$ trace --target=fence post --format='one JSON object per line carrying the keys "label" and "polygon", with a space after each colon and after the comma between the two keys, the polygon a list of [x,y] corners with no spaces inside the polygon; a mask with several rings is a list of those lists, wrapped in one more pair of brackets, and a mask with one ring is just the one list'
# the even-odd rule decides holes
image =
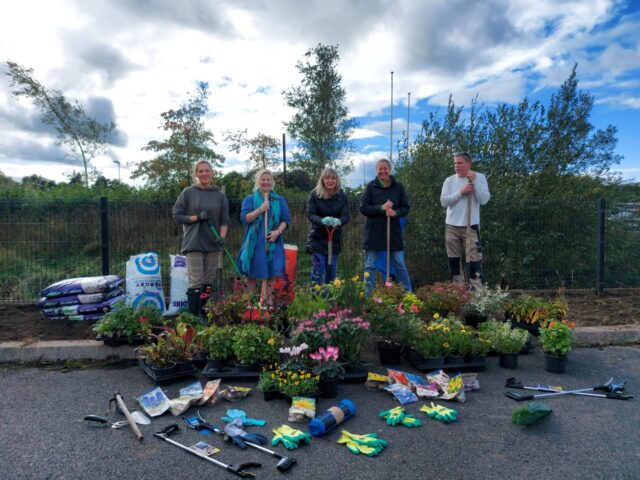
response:
{"label": "fence post", "polygon": [[109,275],[110,267],[110,262],[109,253],[110,249],[109,242],[108,219],[108,199],[105,197],[100,197],[101,237],[102,263],[102,275]]}
{"label": "fence post", "polygon": [[597,213],[596,249],[596,270],[595,268],[596,276],[596,294],[601,294],[604,289],[605,244],[605,198],[601,198],[596,201]]}

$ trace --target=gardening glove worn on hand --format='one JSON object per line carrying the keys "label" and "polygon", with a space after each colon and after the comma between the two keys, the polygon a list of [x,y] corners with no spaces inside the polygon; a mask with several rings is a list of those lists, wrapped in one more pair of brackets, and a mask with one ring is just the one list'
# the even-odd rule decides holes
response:
{"label": "gardening glove worn on hand", "polygon": [[209,212],[205,210],[204,210],[197,214],[197,217],[198,221],[204,221],[209,219]]}
{"label": "gardening glove worn on hand", "polygon": [[322,218],[322,224],[328,226],[332,226],[333,217],[328,216]]}
{"label": "gardening glove worn on hand", "polygon": [[349,451],[355,454],[364,454],[368,456],[376,456],[386,447],[387,443],[386,441],[378,438],[377,435],[372,433],[360,435],[351,433],[345,430],[343,430],[337,443],[346,445]]}
{"label": "gardening glove worn on hand", "polygon": [[246,414],[243,410],[235,409],[227,409],[227,416],[222,417],[222,421],[229,423],[238,418],[241,420],[241,426],[251,426],[255,425],[259,426],[263,426],[267,423],[265,420],[259,419],[248,418]]}
{"label": "gardening glove worn on hand", "polygon": [[274,436],[272,442],[272,446],[276,446],[278,443],[282,443],[289,450],[298,448],[302,444],[309,444],[311,440],[311,435],[292,428],[287,425],[283,425],[273,430]]}
{"label": "gardening glove worn on hand", "polygon": [[402,407],[399,406],[392,409],[384,411],[379,412],[378,416],[385,419],[387,424],[392,426],[396,426],[397,424],[401,423],[405,415],[404,411]]}
{"label": "gardening glove worn on hand", "polygon": [[429,417],[441,422],[448,423],[452,422],[457,421],[457,416],[458,412],[456,410],[450,409],[440,405],[435,405],[432,401],[429,407],[427,404],[420,408],[420,411],[425,412]]}
{"label": "gardening glove worn on hand", "polygon": [[213,241],[214,246],[217,247],[224,247],[226,243],[226,240],[223,238],[221,237]]}
{"label": "gardening glove worn on hand", "polygon": [[246,449],[247,446],[245,442],[256,443],[254,444],[265,445],[267,442],[267,438],[261,434],[255,433],[249,433],[242,429],[242,419],[234,419],[232,422],[225,426],[224,431],[230,440],[241,449]]}

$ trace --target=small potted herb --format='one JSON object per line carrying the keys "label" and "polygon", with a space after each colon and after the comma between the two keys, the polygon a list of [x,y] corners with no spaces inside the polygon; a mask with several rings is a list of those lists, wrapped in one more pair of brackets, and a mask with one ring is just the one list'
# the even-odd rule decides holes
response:
{"label": "small potted herb", "polygon": [[554,320],[545,324],[540,330],[539,342],[543,349],[545,357],[545,370],[554,373],[564,373],[566,367],[567,355],[571,349],[574,337],[572,330],[575,324],[566,320],[558,321]]}
{"label": "small potted herb", "polygon": [[492,333],[491,340],[493,348],[499,355],[499,363],[502,368],[517,368],[518,355],[523,349],[529,337],[529,332],[519,328],[512,328],[510,321],[498,324]]}
{"label": "small potted herb", "polygon": [[242,370],[249,371],[253,371],[258,364],[265,364],[277,361],[279,357],[279,348],[282,342],[281,336],[274,330],[268,327],[256,324],[247,324],[236,328],[233,337],[233,351],[237,360],[236,367]]}

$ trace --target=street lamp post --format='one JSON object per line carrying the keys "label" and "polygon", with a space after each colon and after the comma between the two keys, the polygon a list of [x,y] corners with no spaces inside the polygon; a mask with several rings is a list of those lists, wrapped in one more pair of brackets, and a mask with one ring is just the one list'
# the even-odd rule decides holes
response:
{"label": "street lamp post", "polygon": [[120,166],[121,164],[119,160],[115,160],[114,158],[113,163],[115,163],[117,165],[118,169],[118,181],[121,181],[120,170]]}

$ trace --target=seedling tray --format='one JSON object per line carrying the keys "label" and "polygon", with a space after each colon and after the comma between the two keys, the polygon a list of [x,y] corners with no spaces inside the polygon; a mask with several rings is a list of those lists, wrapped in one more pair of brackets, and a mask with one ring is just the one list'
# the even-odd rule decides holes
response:
{"label": "seedling tray", "polygon": [[183,378],[196,375],[198,374],[198,370],[195,366],[191,365],[188,367],[184,367],[164,373],[160,373],[150,368],[143,360],[139,359],[138,363],[143,369],[152,379],[157,385],[164,385]]}

